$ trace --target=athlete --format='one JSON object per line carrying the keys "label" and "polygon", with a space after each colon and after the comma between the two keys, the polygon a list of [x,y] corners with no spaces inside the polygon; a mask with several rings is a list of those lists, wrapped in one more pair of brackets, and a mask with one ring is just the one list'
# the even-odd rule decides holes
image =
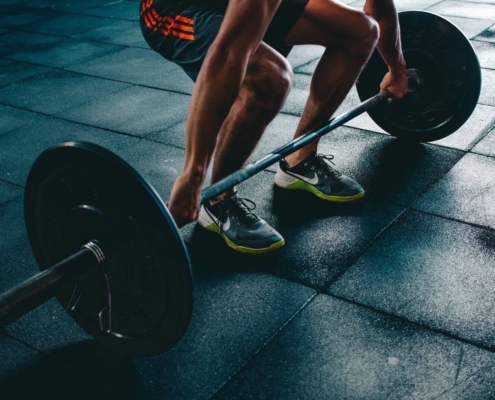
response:
{"label": "athlete", "polygon": [[[212,157],[215,152],[211,181],[213,183],[241,168],[250,156],[266,127],[282,108],[292,83],[292,68],[285,58],[294,45],[322,45],[325,50],[313,74],[309,96],[294,137],[298,137],[316,128],[330,118],[344,99],[376,45],[389,69],[381,84],[381,90],[389,89],[397,100],[407,93],[406,69],[401,47],[397,12],[393,0],[367,0],[363,12],[333,0],[141,0],[141,25],[144,36],[150,47],[167,59],[177,63],[195,82],[187,117],[185,161],[183,170],[174,183],[168,205],[170,212],[179,227],[198,219],[200,225],[221,235],[230,247],[242,252],[257,253],[271,251],[284,245],[283,236],[253,213],[254,202],[237,197],[237,188],[233,188],[207,203],[200,206],[200,192]],[[353,180],[331,167],[331,157],[318,154],[316,141],[280,161],[274,184],[283,188],[307,190],[325,201],[346,202],[357,200],[365,194],[363,188]]]}

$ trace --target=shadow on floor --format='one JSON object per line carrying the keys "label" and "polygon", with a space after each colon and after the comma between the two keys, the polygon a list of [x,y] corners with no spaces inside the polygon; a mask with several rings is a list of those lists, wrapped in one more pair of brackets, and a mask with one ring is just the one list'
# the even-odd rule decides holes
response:
{"label": "shadow on floor", "polygon": [[131,358],[116,355],[105,350],[95,340],[77,343],[63,348],[47,355],[40,355],[29,365],[2,378],[0,382],[0,391],[2,400],[47,399],[53,400],[60,399],[82,400],[95,399],[133,399],[137,398],[137,390],[138,374]]}

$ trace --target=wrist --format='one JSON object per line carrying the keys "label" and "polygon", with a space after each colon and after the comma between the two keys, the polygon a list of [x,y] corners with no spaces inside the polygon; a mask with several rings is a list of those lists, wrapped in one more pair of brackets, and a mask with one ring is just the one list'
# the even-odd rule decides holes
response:
{"label": "wrist", "polygon": [[203,183],[206,176],[206,170],[200,167],[194,167],[190,168],[185,168],[181,174],[181,178],[188,182],[192,185],[197,185],[201,186]]}
{"label": "wrist", "polygon": [[389,66],[389,70],[392,75],[397,75],[406,74],[406,64],[404,58],[401,56],[399,60],[395,63],[394,64]]}

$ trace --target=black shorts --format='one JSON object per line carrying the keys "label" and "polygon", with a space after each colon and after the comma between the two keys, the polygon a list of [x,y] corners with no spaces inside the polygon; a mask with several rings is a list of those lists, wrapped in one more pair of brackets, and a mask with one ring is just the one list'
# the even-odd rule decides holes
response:
{"label": "black shorts", "polygon": [[[227,7],[228,1],[216,0],[187,0],[183,1],[171,0],[141,0],[140,24],[145,39],[151,48],[167,59],[181,66],[190,78],[195,82],[207,52],[217,35]],[[277,11],[268,28],[263,40],[267,44],[286,57],[292,48],[285,45],[285,37],[302,13],[309,0],[284,0]]]}

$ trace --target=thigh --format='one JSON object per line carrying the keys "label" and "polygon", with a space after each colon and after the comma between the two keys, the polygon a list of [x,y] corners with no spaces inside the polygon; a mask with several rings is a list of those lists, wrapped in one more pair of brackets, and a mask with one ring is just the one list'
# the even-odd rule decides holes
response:
{"label": "thigh", "polygon": [[333,45],[345,45],[350,42],[363,37],[369,32],[367,24],[369,24],[369,18],[361,11],[341,3],[337,0],[310,0],[299,18],[295,23],[292,28],[285,37],[285,44],[290,45],[313,44],[325,46]]}

